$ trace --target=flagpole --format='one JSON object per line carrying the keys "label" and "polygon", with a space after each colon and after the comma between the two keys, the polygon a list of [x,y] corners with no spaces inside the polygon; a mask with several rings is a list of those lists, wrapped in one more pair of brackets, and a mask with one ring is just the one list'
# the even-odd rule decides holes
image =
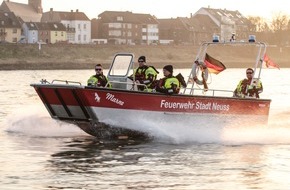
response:
{"label": "flagpole", "polygon": [[[263,60],[261,58],[261,54],[263,58],[264,54],[265,56],[266,50],[266,44],[261,42],[258,42],[258,43],[260,47],[258,51],[258,55],[256,59],[256,62],[254,70],[254,74],[255,74],[258,68],[259,67],[258,75],[257,79],[258,77],[258,80],[260,80],[261,72],[262,72]],[[254,75],[253,79],[252,77],[251,84],[252,86],[254,79],[255,81],[254,77],[255,78],[255,75]]]}

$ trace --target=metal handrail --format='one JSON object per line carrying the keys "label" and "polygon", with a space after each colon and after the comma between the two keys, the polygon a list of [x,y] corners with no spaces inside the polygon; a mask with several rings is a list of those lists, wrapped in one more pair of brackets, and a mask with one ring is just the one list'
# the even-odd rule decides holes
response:
{"label": "metal handrail", "polygon": [[71,81],[65,80],[61,80],[55,79],[57,80],[54,80],[50,83],[53,84],[55,82],[62,82],[66,84],[71,84],[69,83],[82,85],[81,82]]}
{"label": "metal handrail", "polygon": [[[261,72],[262,68],[263,61],[263,57],[266,52],[266,44],[262,42],[204,42],[199,49],[195,60],[193,61],[200,61],[204,60],[206,53],[207,50],[209,46],[228,45],[234,45],[238,46],[245,45],[258,46],[258,54],[256,57],[256,61],[254,66],[254,70],[255,76],[257,71],[258,78],[257,76],[256,78],[260,79]],[[190,90],[190,93],[188,94],[193,94],[193,91],[196,90],[201,90],[199,89],[195,89],[194,86],[195,82],[194,81],[191,85],[191,88],[188,88],[184,89],[183,94],[187,93],[186,92],[186,90]],[[190,80],[192,77],[194,69],[194,64],[193,64],[189,77],[187,81],[187,85],[191,84]],[[252,78],[251,84],[253,83],[253,79]],[[221,90],[213,90],[216,91],[223,91]]]}
{"label": "metal handrail", "polygon": [[135,84],[137,86],[143,86],[148,92],[148,87],[144,84],[142,84],[134,82],[128,82],[114,81],[109,81],[106,85],[105,87],[108,87],[108,84],[111,83],[111,84],[114,83],[119,84],[123,84],[132,85],[133,86],[131,90],[134,89]]}
{"label": "metal handrail", "polygon": [[[219,92],[231,93],[231,95],[235,92],[231,90],[212,89],[208,89],[194,88],[183,88],[184,92],[180,94],[186,94],[193,95],[193,91],[199,91],[203,93],[204,95],[206,92],[210,92],[212,93],[211,96],[215,96],[216,93]],[[187,90],[191,92],[190,93],[186,93]]]}

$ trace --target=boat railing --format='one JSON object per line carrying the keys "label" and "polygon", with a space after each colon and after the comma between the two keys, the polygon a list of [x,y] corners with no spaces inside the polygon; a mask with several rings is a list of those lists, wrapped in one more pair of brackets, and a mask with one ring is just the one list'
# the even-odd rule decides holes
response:
{"label": "boat railing", "polygon": [[[125,89],[128,90],[132,90],[136,91],[139,89],[137,88],[142,86],[144,89],[144,91],[148,91],[148,89],[146,85],[144,84],[137,83],[132,81],[133,82],[129,81],[124,82],[120,81],[109,81],[106,85],[107,88],[109,85],[109,84],[113,84],[111,85],[113,86],[117,86],[114,88],[120,89],[124,89],[124,86],[123,88],[124,84],[126,87]],[[114,84],[123,84],[120,87],[117,85],[112,85]]]}
{"label": "boat railing", "polygon": [[[231,90],[210,89],[205,90],[200,88],[183,88],[185,89],[185,93],[180,93],[183,94],[196,95],[213,96],[221,96],[232,97],[233,95],[233,91]],[[140,88],[140,86],[144,87],[144,91],[147,92],[149,91],[146,85],[133,82],[127,82],[115,81],[111,81],[107,83],[106,87],[110,86],[109,85],[109,83],[114,84],[123,84],[127,85],[127,88],[125,89],[129,90],[138,91],[138,85]],[[120,89],[119,87],[118,89]],[[153,90],[152,92],[154,92]]]}
{"label": "boat railing", "polygon": [[[80,82],[72,81],[65,80],[61,80],[55,79],[57,80],[52,80],[51,84],[59,83],[72,84],[77,84],[81,86],[82,84]],[[45,80],[43,81],[40,82],[42,83],[49,83]]]}
{"label": "boat railing", "polygon": [[194,88],[184,88],[184,93],[181,94],[198,95],[215,96],[221,96],[232,97],[234,92],[231,90],[212,89],[208,89]]}

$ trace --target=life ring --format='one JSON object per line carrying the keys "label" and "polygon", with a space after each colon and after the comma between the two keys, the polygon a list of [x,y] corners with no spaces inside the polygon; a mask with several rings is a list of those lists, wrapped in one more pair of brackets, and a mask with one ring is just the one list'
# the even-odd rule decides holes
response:
{"label": "life ring", "polygon": [[[197,83],[199,85],[204,85],[204,82],[206,82],[208,78],[208,69],[204,62],[195,61],[195,63],[194,63],[192,71],[193,71],[192,73],[192,77],[195,83]],[[204,74],[204,79],[200,80],[198,79],[197,74],[198,70],[202,70],[202,71]]]}

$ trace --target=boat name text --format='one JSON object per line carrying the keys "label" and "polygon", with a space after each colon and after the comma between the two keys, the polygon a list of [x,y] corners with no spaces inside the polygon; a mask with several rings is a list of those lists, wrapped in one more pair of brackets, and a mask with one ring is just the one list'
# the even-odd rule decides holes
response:
{"label": "boat name text", "polygon": [[112,102],[122,106],[124,105],[124,102],[116,98],[115,97],[113,94],[107,93],[106,95],[106,99]]}
{"label": "boat name text", "polygon": [[194,109],[194,106],[195,104],[188,101],[187,103],[173,102],[169,102],[165,100],[161,100],[160,108],[161,106],[161,108],[165,108],[169,109],[167,108],[180,109]]}
{"label": "boat name text", "polygon": [[195,103],[193,102],[187,101],[189,102],[170,102],[165,100],[161,100],[160,104],[160,108],[171,109],[190,109],[203,110],[207,110],[224,111],[229,111],[230,107],[230,105],[226,104],[221,104],[214,102],[209,102],[205,103],[203,102],[199,102],[199,101]]}

